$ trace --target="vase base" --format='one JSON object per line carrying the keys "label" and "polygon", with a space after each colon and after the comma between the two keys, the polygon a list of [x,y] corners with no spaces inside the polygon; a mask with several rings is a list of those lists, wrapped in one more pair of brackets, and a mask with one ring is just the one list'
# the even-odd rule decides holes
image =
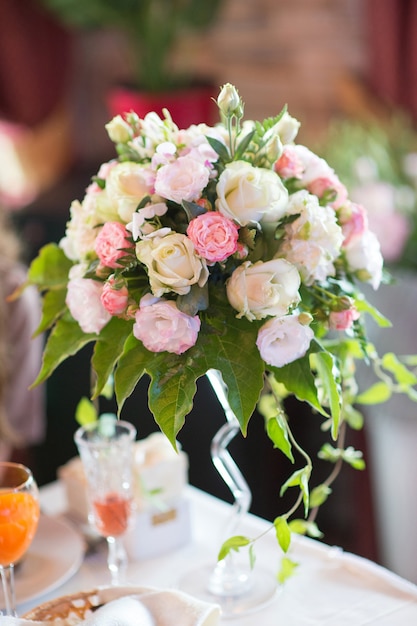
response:
{"label": "vase base", "polygon": [[257,567],[247,575],[241,573],[240,582],[236,580],[235,584],[230,581],[225,581],[224,587],[212,581],[215,570],[212,565],[206,565],[186,573],[179,582],[179,588],[183,591],[206,602],[217,603],[221,608],[221,619],[233,619],[262,609],[274,599],[279,592],[280,587],[272,573]]}

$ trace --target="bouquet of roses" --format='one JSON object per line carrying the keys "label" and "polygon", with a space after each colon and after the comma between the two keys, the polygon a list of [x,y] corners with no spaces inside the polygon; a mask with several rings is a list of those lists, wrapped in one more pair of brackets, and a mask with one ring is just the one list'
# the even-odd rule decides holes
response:
{"label": "bouquet of roses", "polygon": [[[266,430],[275,445],[293,461],[295,449],[305,460],[305,466],[295,471],[282,488],[299,487],[298,498],[292,510],[275,521],[281,546],[286,550],[291,529],[286,521],[302,502],[306,514],[327,498],[329,484],[308,489],[312,463],[293,438],[282,404],[286,395],[293,394],[322,416],[336,445],[326,445],[320,454],[334,463],[344,461],[362,468],[361,452],[344,448],[340,436],[347,423],[358,428],[361,418],[353,403],[378,401],[397,388],[413,397],[416,378],[392,353],[381,358],[367,342],[363,317],[366,312],[381,326],[390,323],[364,299],[359,284],[368,282],[377,290],[383,276],[383,262],[377,238],[369,229],[365,208],[350,201],[346,189],[328,163],[306,147],[295,142],[300,123],[285,110],[261,122],[243,121],[243,103],[235,87],[226,83],[217,100],[222,122],[212,127],[202,124],[179,130],[166,110],[162,119],[153,112],[140,119],[132,112],[114,118],[105,126],[117,150],[117,158],[101,166],[81,201],[73,201],[65,236],[60,243],[45,246],[30,267],[28,281],[37,285],[43,295],[43,315],[38,332],[49,331],[42,368],[35,384],[44,381],[62,361],[93,341],[92,365],[96,377],[92,397],[98,398],[112,375],[119,412],[142,376],[149,375],[148,403],[156,422],[175,447],[176,437],[192,407],[198,379],[210,369],[220,371],[227,387],[228,399],[243,434],[258,402],[266,421]],[[384,379],[358,398],[355,380],[355,358],[374,363]],[[298,522],[297,531],[315,532],[311,521]],[[234,539],[221,553],[248,543],[248,539]]]}

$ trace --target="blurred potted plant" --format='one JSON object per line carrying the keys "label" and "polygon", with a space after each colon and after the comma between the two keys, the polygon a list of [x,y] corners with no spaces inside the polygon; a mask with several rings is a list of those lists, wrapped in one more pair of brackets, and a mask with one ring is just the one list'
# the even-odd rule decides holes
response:
{"label": "blurred potted plant", "polygon": [[[208,124],[215,109],[210,97],[217,94],[217,86],[213,89],[212,84],[174,69],[172,65],[172,56],[177,46],[183,38],[192,33],[205,31],[214,23],[221,5],[221,0],[87,0],[40,0],[44,6],[50,10],[67,26],[74,29],[106,28],[117,29],[126,35],[131,55],[133,65],[131,85],[115,88],[109,96],[108,103],[111,116],[133,109],[141,116],[150,111],[161,112],[163,106],[171,112],[175,122],[182,127],[208,117]],[[133,95],[135,99],[125,100]],[[199,103],[204,103],[202,110]]]}

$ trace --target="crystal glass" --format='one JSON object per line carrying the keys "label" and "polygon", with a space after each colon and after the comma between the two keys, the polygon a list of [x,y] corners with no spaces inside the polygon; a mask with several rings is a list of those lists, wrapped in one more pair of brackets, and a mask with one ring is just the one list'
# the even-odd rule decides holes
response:
{"label": "crystal glass", "polygon": [[0,462],[0,570],[4,599],[4,605],[3,614],[7,615],[16,616],[16,603],[14,585],[14,566],[23,556],[31,544],[37,529],[40,514],[38,488],[30,469],[18,463],[6,462]]}
{"label": "crystal glass", "polygon": [[99,534],[107,539],[108,547],[108,567],[110,571],[112,584],[116,585],[122,583],[127,563],[127,557],[123,542],[123,536],[128,527],[133,506],[133,474],[132,470],[133,454],[133,446],[136,436],[136,430],[132,424],[110,417],[102,416],[99,420],[77,430],[74,437],[83,465],[87,483],[87,491],[90,511],[89,520]]}

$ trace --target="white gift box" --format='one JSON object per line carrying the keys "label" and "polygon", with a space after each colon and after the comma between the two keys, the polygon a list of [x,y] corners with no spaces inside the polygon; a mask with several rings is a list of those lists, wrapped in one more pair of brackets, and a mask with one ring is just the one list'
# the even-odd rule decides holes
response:
{"label": "white gift box", "polygon": [[151,509],[135,513],[133,523],[124,537],[124,543],[129,558],[133,561],[154,557],[184,545],[191,540],[191,518],[189,501],[184,497],[163,510]]}

